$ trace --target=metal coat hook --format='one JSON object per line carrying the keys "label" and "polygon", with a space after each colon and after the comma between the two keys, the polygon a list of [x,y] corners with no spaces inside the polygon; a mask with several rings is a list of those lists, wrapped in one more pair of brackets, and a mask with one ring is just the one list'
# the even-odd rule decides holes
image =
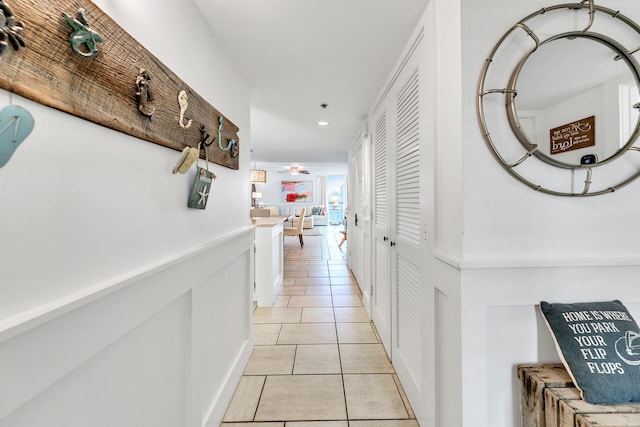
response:
{"label": "metal coat hook", "polygon": [[[183,90],[179,92],[177,99],[180,107],[180,117],[178,121],[180,126],[185,129],[189,128],[194,120],[189,119],[185,117],[186,110],[188,109],[188,95],[186,91]],[[185,119],[188,121],[185,123]]]}
{"label": "metal coat hook", "polygon": [[207,141],[210,137],[211,136],[207,133],[204,125],[201,125],[200,128],[201,139],[200,140],[200,147],[206,151],[206,148],[212,145],[216,139],[217,138],[213,137],[210,142],[207,143]]}
{"label": "metal coat hook", "polygon": [[136,84],[137,88],[136,95],[138,98],[138,110],[151,121],[153,121],[156,109],[149,106],[149,102],[153,100],[149,88],[151,79],[150,75],[146,69],[141,68],[138,75],[136,79]]}
{"label": "metal coat hook", "polygon": [[70,34],[68,38],[73,50],[78,54],[87,58],[96,58],[98,54],[97,42],[104,42],[104,38],[90,28],[90,25],[86,18],[84,9],[80,8],[77,13],[75,18],[63,12],[63,16],[74,31]]}
{"label": "metal coat hook", "polygon": [[230,157],[233,158],[237,158],[239,155],[238,144],[237,142],[232,140],[232,144],[230,152]]}
{"label": "metal coat hook", "polygon": [[24,31],[24,23],[17,21],[10,7],[2,0],[0,0],[0,20],[0,57],[8,50],[10,44],[16,52],[21,47],[26,47],[26,44],[20,34]]}
{"label": "metal coat hook", "polygon": [[223,117],[221,116],[219,117],[218,136],[218,142],[219,148],[223,151],[230,151],[230,157],[235,158],[239,156],[238,148],[238,144],[235,140],[227,139],[228,143],[227,147],[225,149],[222,145],[222,129],[224,121]]}

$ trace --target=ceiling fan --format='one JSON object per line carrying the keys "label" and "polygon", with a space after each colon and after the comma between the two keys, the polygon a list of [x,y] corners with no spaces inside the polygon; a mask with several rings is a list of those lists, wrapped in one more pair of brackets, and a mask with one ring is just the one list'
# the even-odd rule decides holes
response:
{"label": "ceiling fan", "polygon": [[307,170],[303,169],[301,169],[297,166],[292,166],[286,171],[278,171],[278,173],[289,173],[292,175],[304,174],[308,174],[311,173]]}

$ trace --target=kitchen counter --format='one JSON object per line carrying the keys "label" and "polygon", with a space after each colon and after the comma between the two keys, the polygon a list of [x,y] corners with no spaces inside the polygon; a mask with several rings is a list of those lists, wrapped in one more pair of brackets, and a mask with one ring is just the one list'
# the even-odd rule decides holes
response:
{"label": "kitchen counter", "polygon": [[283,285],[283,258],[284,254],[283,243],[284,236],[283,229],[283,224],[287,217],[256,217],[251,220],[255,227],[254,232],[254,246],[255,250],[254,261],[254,291],[256,303],[258,307],[269,307],[273,306],[278,289]]}

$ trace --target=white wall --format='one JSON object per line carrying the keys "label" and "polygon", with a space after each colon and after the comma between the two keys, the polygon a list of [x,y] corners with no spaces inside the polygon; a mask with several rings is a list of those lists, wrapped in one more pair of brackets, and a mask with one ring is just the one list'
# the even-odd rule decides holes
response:
{"label": "white wall", "polygon": [[[517,2],[506,0],[490,0],[483,2],[462,0],[462,143],[464,162],[464,253],[461,265],[462,354],[463,426],[519,426],[519,391],[515,371],[518,363],[558,360],[545,327],[541,323],[535,307],[541,300],[556,302],[620,299],[640,318],[640,295],[637,291],[637,277],[640,266],[639,230],[632,225],[640,212],[640,207],[635,201],[640,195],[640,182],[636,182],[612,194],[588,198],[570,198],[546,195],[536,192],[517,181],[505,172],[486,147],[477,124],[475,105],[476,87],[481,67],[496,42],[514,23],[549,3],[544,0]],[[637,5],[630,1],[598,2],[640,21]]]}
{"label": "white wall", "polygon": [[460,54],[462,40],[461,5],[459,1],[437,0],[428,7],[425,19],[425,27],[433,48],[433,53],[427,53],[426,62],[435,57],[433,78],[427,84],[435,96],[428,109],[434,117],[434,159],[433,168],[435,188],[434,193],[434,268],[427,280],[434,285],[434,314],[425,318],[425,337],[433,334],[435,359],[433,367],[425,367],[425,371],[432,370],[435,374],[435,426],[463,426],[462,395],[465,386],[461,366],[461,341],[460,272],[458,267],[463,255],[464,220],[463,215],[464,168],[468,167],[463,158],[463,119],[460,107],[463,98],[461,85],[461,59]]}
{"label": "white wall", "polygon": [[[238,192],[235,188],[248,188],[249,136],[249,89],[224,58],[223,52],[211,41],[198,45],[195,41],[212,37],[194,6],[173,0],[159,9],[153,1],[131,2],[119,1],[97,1],[110,16],[213,105],[238,125],[241,148],[241,169],[236,171],[215,165],[211,169],[218,175],[207,210],[203,212],[186,209],[186,202],[193,175],[172,175],[171,171],[179,156],[179,152],[149,143],[13,96],[13,103],[27,107],[35,117],[36,125],[32,134],[18,149],[12,159],[0,172],[2,199],[0,261],[4,279],[0,285],[3,297],[0,312],[0,321],[50,300],[129,272],[180,252],[206,243],[248,223],[248,215],[240,215],[250,204],[248,192]],[[178,40],[175,31],[164,31],[163,21],[203,34],[187,43]],[[0,92],[0,102],[6,106],[10,100],[7,92]],[[188,64],[195,58],[201,66],[195,67]],[[138,19],[149,14],[149,10],[154,10],[149,19]]]}
{"label": "white wall", "polygon": [[[96,4],[212,105],[238,125],[241,150],[239,171],[212,165],[217,176],[206,211],[188,209],[186,205],[194,171],[186,175],[170,174],[180,152],[125,135],[1,91],[0,105],[16,104],[27,108],[35,118],[35,130],[0,171],[0,365],[4,374],[21,373],[0,384],[0,426],[34,425],[37,420],[55,420],[54,425],[201,425],[208,420],[217,426],[250,351],[249,270],[252,233],[248,225],[249,191],[249,88],[227,59],[193,3],[176,0],[164,1],[161,8],[154,1],[96,0]],[[235,319],[234,327],[219,328],[220,321],[228,322]]]}

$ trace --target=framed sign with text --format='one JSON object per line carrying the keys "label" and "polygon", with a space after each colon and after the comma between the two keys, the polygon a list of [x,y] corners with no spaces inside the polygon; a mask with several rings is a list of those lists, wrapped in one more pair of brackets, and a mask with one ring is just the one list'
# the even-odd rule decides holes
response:
{"label": "framed sign with text", "polygon": [[586,118],[567,124],[554,128],[550,130],[550,154],[557,154],[579,149],[589,147],[595,145],[595,116],[591,116]]}

